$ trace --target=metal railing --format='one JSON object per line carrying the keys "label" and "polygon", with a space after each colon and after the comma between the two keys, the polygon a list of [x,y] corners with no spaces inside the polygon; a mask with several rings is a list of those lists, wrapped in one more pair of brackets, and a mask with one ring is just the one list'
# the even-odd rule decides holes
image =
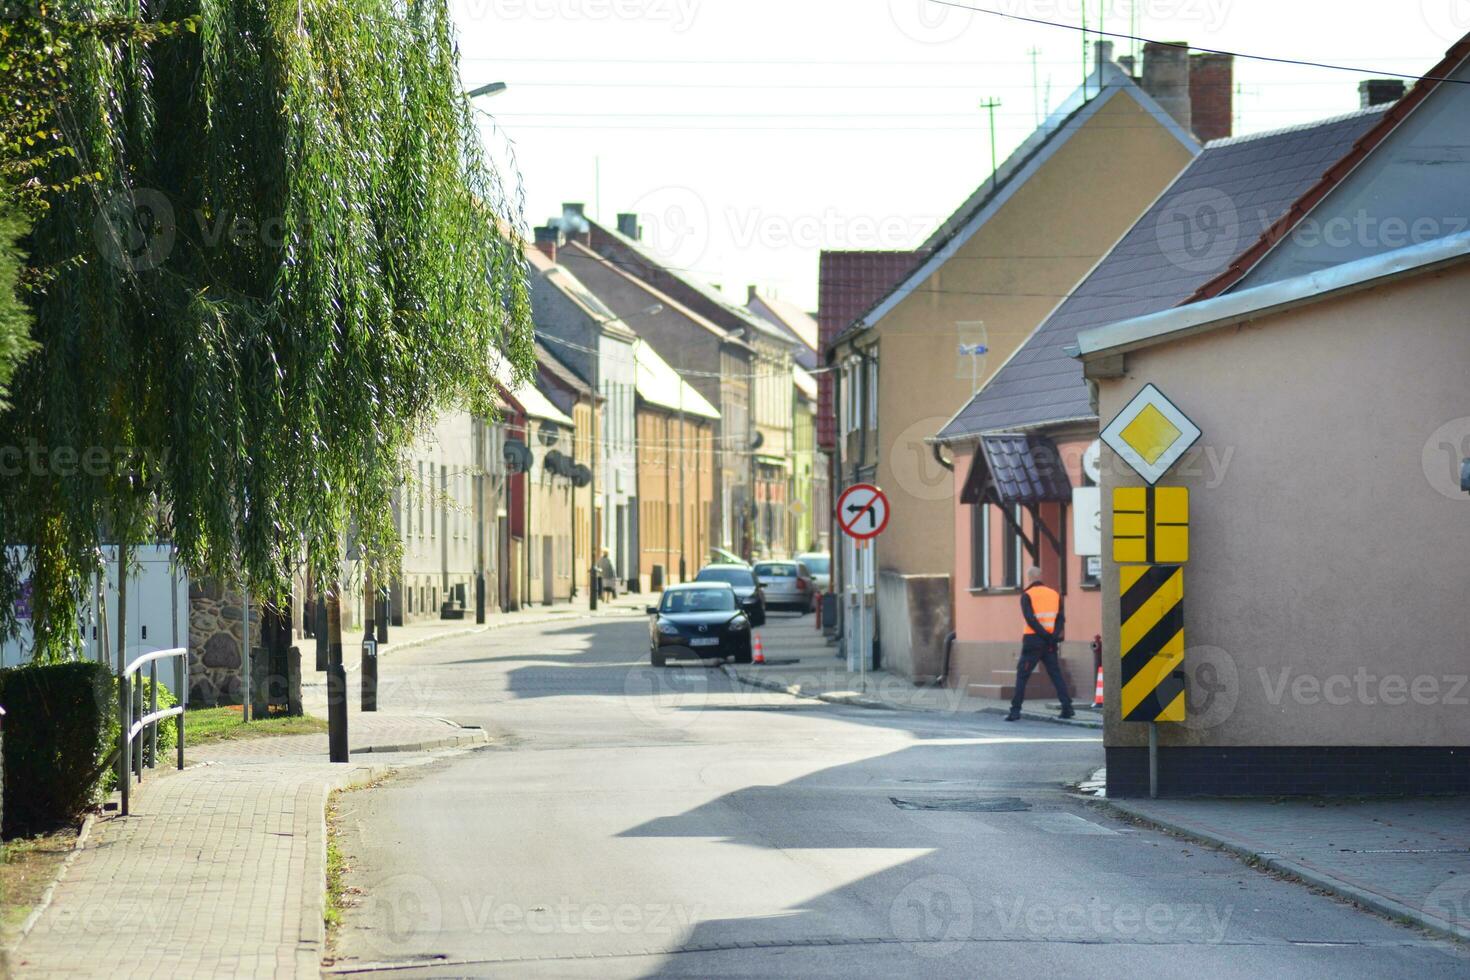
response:
{"label": "metal railing", "polygon": [[[177,768],[184,768],[184,715],[187,698],[186,672],[188,652],[187,648],[170,648],[139,656],[125,667],[119,680],[120,734],[119,783],[122,815],[128,815],[130,783],[133,776],[142,781],[145,755],[140,746],[135,750],[134,742],[146,734],[148,750],[146,754],[147,767],[156,767],[158,722],[170,717],[176,717],[176,738]],[[158,662],[167,659],[175,659],[174,689],[178,704],[171,708],[158,709]],[[140,675],[145,665],[149,670],[149,704],[147,714],[143,713],[143,687]]]}

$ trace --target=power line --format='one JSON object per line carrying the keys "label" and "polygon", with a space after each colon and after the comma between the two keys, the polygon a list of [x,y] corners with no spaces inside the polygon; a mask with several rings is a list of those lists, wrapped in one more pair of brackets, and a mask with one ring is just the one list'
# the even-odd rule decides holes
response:
{"label": "power line", "polygon": [[926,0],[933,4],[1016,21],[1080,32],[1081,33],[1177,48],[1204,53],[1224,55],[1236,58],[1273,63],[1407,79],[1470,84],[1468,80],[1396,72],[1380,69],[1359,67],[1276,56],[1260,55],[1228,50],[1196,46],[1181,42],[1161,41],[1129,33],[1113,32],[1025,15],[963,4],[952,0]]}

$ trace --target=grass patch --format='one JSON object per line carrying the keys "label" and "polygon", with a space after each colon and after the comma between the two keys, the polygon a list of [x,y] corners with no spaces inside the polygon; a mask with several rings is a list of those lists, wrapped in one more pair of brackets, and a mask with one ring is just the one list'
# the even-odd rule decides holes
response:
{"label": "grass patch", "polygon": [[194,746],[227,740],[315,733],[327,731],[327,721],[309,715],[295,716],[277,715],[254,719],[247,723],[242,723],[242,710],[240,706],[220,706],[222,707],[190,709],[185,713],[185,728],[186,744]]}
{"label": "grass patch", "polygon": [[9,946],[17,937],[18,931],[55,878],[68,853],[74,848],[79,830],[78,826],[70,826],[48,833],[0,843],[0,946]]}

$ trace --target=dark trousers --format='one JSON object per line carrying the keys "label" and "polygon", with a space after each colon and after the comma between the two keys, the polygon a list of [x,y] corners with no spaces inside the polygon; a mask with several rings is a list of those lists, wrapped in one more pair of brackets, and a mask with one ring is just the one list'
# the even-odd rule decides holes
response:
{"label": "dark trousers", "polygon": [[1012,711],[1019,711],[1025,698],[1025,689],[1030,676],[1034,671],[1039,663],[1044,666],[1046,672],[1058,694],[1063,709],[1071,707],[1071,699],[1059,666],[1057,649],[1053,646],[1032,643],[1023,641],[1023,648],[1018,662],[1014,693],[1011,705]]}

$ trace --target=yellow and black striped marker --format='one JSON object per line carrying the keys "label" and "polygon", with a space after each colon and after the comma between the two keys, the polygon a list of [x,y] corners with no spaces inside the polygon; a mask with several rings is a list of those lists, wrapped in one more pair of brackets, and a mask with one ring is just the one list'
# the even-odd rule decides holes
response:
{"label": "yellow and black striped marker", "polygon": [[1185,487],[1120,487],[1113,490],[1113,556],[1116,563],[1181,564],[1188,560],[1189,490]]}
{"label": "yellow and black striped marker", "polygon": [[1122,694],[1121,698],[1122,718],[1126,721],[1185,721],[1184,683],[1181,675],[1184,654],[1183,609],[1183,569],[1179,565],[1126,565],[1119,568],[1120,582]]}

